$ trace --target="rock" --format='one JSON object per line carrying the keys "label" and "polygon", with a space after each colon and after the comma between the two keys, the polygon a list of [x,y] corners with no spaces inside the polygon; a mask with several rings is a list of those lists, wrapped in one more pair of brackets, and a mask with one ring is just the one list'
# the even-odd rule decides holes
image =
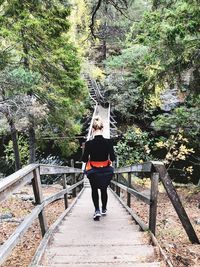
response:
{"label": "rock", "polygon": [[168,111],[172,110],[173,109],[179,105],[179,104],[183,102],[182,99],[181,101],[178,95],[178,89],[176,88],[173,89],[166,89],[163,93],[162,92],[160,97],[161,101],[161,110]]}
{"label": "rock", "polygon": [[199,225],[200,225],[200,219],[199,217],[196,221],[195,219],[196,224]]}
{"label": "rock", "polygon": [[21,196],[21,199],[24,201],[33,201],[34,199],[34,197],[29,195],[25,196]]}
{"label": "rock", "polygon": [[0,221],[1,220],[9,219],[13,217],[13,214],[11,213],[4,213],[6,214],[2,214],[0,217]]}
{"label": "rock", "polygon": [[34,200],[34,196],[30,195],[29,196],[26,192],[25,194],[23,193],[24,194],[18,193],[17,194],[16,192],[15,197],[20,199],[24,201],[33,201]]}
{"label": "rock", "polygon": [[24,220],[22,219],[9,218],[7,219],[1,220],[4,222],[9,222],[21,224],[20,223]]}

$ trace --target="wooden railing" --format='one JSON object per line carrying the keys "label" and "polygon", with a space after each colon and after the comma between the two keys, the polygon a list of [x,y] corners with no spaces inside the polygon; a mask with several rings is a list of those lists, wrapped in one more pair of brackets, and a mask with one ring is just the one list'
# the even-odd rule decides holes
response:
{"label": "wooden railing", "polygon": [[[114,193],[121,203],[123,204],[143,230],[150,230],[154,236],[156,232],[157,203],[158,185],[159,178],[162,183],[166,191],[168,196],[171,201],[180,220],[188,236],[189,240],[193,243],[199,243],[199,240],[187,215],[174,186],[164,165],[163,162],[153,161],[140,164],[136,164],[131,166],[118,168],[115,169],[115,178],[111,183],[111,187]],[[144,223],[141,219],[131,208],[131,197],[132,195],[136,197],[145,203],[149,205],[149,221],[148,225]],[[134,174],[136,176],[140,176],[143,174],[151,176],[151,183],[150,192],[149,196],[141,193],[132,186],[132,175],[130,174]],[[120,193],[121,189],[127,193],[127,204],[120,198]],[[124,174],[128,175],[124,178]]]}
{"label": "wooden railing", "polygon": [[[64,197],[65,210],[68,208],[68,195],[70,191],[75,198],[77,191],[77,187],[83,187],[83,173],[81,169],[73,168],[74,167],[57,166],[37,164],[31,164],[3,179],[0,183],[0,201],[2,201],[9,197],[12,193],[19,189],[28,183],[32,183],[35,200],[36,207],[32,210],[30,214],[26,216],[22,223],[18,226],[14,232],[0,247],[0,265],[6,260],[11,253],[13,248],[14,248],[31,225],[38,216],[40,224],[42,235],[43,237],[47,231],[47,224],[44,209],[46,206],[62,197]],[[40,175],[51,175],[53,174],[63,174],[63,189],[57,193],[45,199],[43,196]],[[67,182],[71,179],[71,186],[67,186]]]}

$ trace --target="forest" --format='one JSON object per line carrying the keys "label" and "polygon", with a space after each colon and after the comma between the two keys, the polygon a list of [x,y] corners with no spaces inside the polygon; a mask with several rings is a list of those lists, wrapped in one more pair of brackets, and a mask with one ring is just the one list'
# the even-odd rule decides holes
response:
{"label": "forest", "polygon": [[152,160],[162,160],[166,165],[173,179],[178,182],[199,184],[200,160],[199,152],[200,102],[199,91],[200,93],[199,46],[200,10],[198,1],[192,0],[165,1],[127,0],[109,0],[95,1],[85,0],[63,1],[16,1],[1,1],[0,85],[0,162],[1,176],[7,175],[29,163],[36,162],[66,164],[70,158],[80,159],[81,136],[85,135],[84,123],[91,113],[92,107],[83,74],[87,73],[101,84],[105,94],[109,99],[118,124],[118,137],[114,140],[120,166]]}
{"label": "forest", "polygon": [[[0,0],[0,180],[31,163],[36,163],[69,166],[80,168],[83,143],[86,141],[88,127],[94,108],[86,77],[90,77],[100,85],[101,92],[110,104],[112,113],[116,121],[117,130],[116,135],[112,137],[119,167],[153,161],[164,163],[186,211],[198,235],[200,231],[200,219],[199,215],[200,203],[200,40],[200,0],[17,0]],[[190,244],[176,213],[161,182],[158,186],[157,239],[173,266],[178,267],[190,266],[198,267],[200,262],[199,245]],[[31,202],[33,193],[28,186],[4,202],[0,208],[0,222],[4,227],[0,233],[1,245],[27,214],[31,212],[35,204]],[[39,225],[36,221],[27,232],[28,241],[24,239],[4,265],[6,267],[27,267],[41,239]],[[47,176],[42,182],[45,197],[67,187]],[[45,210],[50,223],[54,223],[61,210],[61,198]],[[136,197],[131,206],[147,224],[146,208]],[[137,188],[147,191],[150,179],[141,175],[140,179],[136,179]],[[8,213],[14,221],[3,221],[2,216]],[[20,194],[24,197],[29,199],[21,199]],[[129,179],[128,173],[124,180]],[[69,196],[65,195],[65,201]]]}

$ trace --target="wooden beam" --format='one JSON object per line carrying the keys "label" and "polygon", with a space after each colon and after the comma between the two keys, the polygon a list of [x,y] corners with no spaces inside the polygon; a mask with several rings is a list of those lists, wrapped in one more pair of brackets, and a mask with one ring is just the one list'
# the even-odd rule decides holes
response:
{"label": "wooden beam", "polygon": [[31,214],[27,215],[24,220],[16,229],[12,235],[6,240],[4,244],[0,246],[0,265],[6,260],[11,253],[14,247],[19,243],[20,239],[24,234],[26,231],[37,217],[39,213],[40,213],[44,206],[43,204],[40,205],[35,207],[31,212]]}
{"label": "wooden beam", "polygon": [[44,253],[47,246],[49,240],[52,235],[64,218],[71,210],[74,206],[82,194],[84,190],[84,187],[72,203],[60,216],[50,227],[43,238],[29,266],[30,267],[32,267],[39,266],[41,259]]}
{"label": "wooden beam", "polygon": [[68,188],[68,191],[71,191],[72,190],[83,183],[84,181],[84,179],[82,179],[82,180],[73,185]]}
{"label": "wooden beam", "polygon": [[149,228],[151,232],[155,235],[156,230],[156,226],[157,208],[157,202],[158,190],[159,174],[157,173],[152,173],[151,178],[151,188],[150,201],[149,218]]}
{"label": "wooden beam", "polygon": [[150,205],[150,198],[135,190],[131,188],[128,188],[128,187],[114,181],[110,181],[114,184],[120,188],[128,192],[136,197],[147,204]]}
{"label": "wooden beam", "polygon": [[59,199],[69,192],[70,191],[74,189],[76,187],[80,185],[84,182],[84,179],[82,179],[82,180],[71,186],[69,186],[66,188],[62,190],[47,198],[43,200],[44,206],[46,206],[55,201]]}
{"label": "wooden beam", "polygon": [[115,173],[122,173],[137,172],[151,172],[152,166],[152,162],[144,162],[146,163],[139,164],[135,164],[130,166],[117,168],[115,169]]}
{"label": "wooden beam", "polygon": [[173,205],[184,228],[186,232],[191,243],[195,243],[199,244],[200,243],[198,238],[191,223],[187,214],[182,204],[174,186],[173,185],[170,177],[164,165],[165,164],[158,164],[154,163],[154,165],[153,165],[156,171],[157,173],[158,171],[161,180],[167,193],[170,200]]}
{"label": "wooden beam", "polygon": [[[43,201],[43,197],[41,183],[39,169],[38,167],[37,169],[33,170],[34,176],[32,180],[32,184],[34,193],[35,199],[36,204],[41,204]],[[46,219],[45,212],[43,209],[39,214],[38,216],[40,224],[42,235],[43,237],[47,229],[47,224]]]}
{"label": "wooden beam", "polygon": [[27,183],[30,182],[33,177],[33,170],[38,167],[38,164],[31,164],[29,165],[5,178],[0,181],[0,202],[4,200],[9,197],[12,193],[16,191]]}
{"label": "wooden beam", "polygon": [[153,244],[153,245],[158,247],[159,251],[163,258],[166,263],[166,266],[170,267],[174,267],[174,266],[171,261],[170,259],[164,251],[160,245],[154,234],[151,232],[149,232],[150,236],[151,236],[151,240]]}
{"label": "wooden beam", "polygon": [[59,199],[64,196],[64,195],[68,193],[68,188],[64,189],[47,198],[45,198],[43,202],[44,202],[44,206],[46,206],[55,201]]}
{"label": "wooden beam", "polygon": [[[127,189],[127,206],[130,207],[131,207],[131,196],[130,191],[129,193]],[[131,173],[128,173],[128,186],[130,189],[131,185]]]}
{"label": "wooden beam", "polygon": [[[72,184],[76,184],[77,178],[76,180],[77,176],[76,178],[75,173],[73,173],[72,175],[71,173],[72,179]],[[76,197],[76,186],[72,191],[72,196],[75,197]],[[74,168],[74,161],[75,160],[71,159],[71,167]]]}
{"label": "wooden beam", "polygon": [[40,164],[40,175],[53,174],[66,174],[83,173],[82,169],[80,169],[72,167],[65,166],[47,165]]}
{"label": "wooden beam", "polygon": [[136,213],[134,213],[132,209],[127,206],[113,190],[111,190],[111,191],[118,200],[124,207],[129,213],[132,217],[139,225],[143,231],[147,231],[149,229],[147,225],[142,221]]}
{"label": "wooden beam", "polygon": [[[65,209],[69,208],[68,207],[68,190],[64,195],[64,199]],[[66,178],[66,174],[64,174],[63,179],[63,189],[67,189],[67,183]]]}
{"label": "wooden beam", "polygon": [[115,182],[116,188],[116,192],[119,197],[120,197],[120,189],[119,176],[120,175],[116,174],[116,178],[117,182]]}

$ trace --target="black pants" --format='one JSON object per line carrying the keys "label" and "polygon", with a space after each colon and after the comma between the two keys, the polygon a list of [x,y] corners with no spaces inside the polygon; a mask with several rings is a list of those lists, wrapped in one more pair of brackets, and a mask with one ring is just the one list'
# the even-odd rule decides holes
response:
{"label": "black pants", "polygon": [[[91,184],[92,194],[92,198],[95,208],[95,210],[99,210],[99,198],[98,189],[97,187],[93,185],[93,187]],[[102,205],[102,209],[106,209],[108,197],[107,192],[107,187],[104,187],[100,189],[101,193],[101,199]]]}
{"label": "black pants", "polygon": [[98,188],[101,192],[101,195],[102,209],[106,209],[108,197],[107,192],[107,188],[112,178],[113,174],[112,172],[98,172],[88,175],[92,191],[92,198],[95,208],[95,210],[99,209],[99,199]]}

